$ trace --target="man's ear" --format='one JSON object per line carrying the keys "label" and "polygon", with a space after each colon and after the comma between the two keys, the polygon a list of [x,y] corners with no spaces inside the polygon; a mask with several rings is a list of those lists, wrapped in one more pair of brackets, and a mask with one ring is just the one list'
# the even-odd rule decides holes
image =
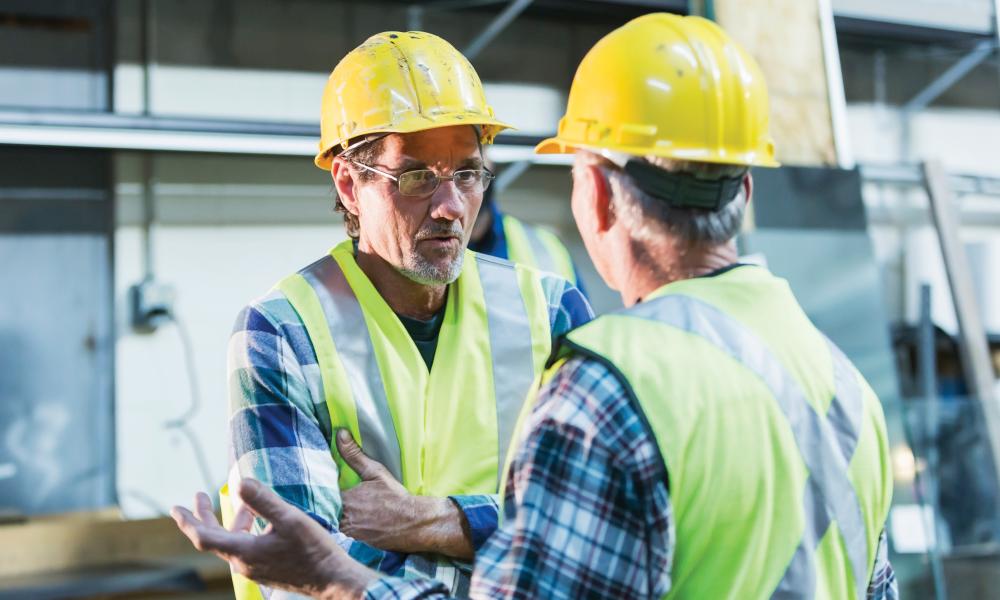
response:
{"label": "man's ear", "polygon": [[752,174],[748,171],[745,176],[742,183],[744,187],[746,200],[746,203],[748,206],[752,199],[754,186]]}
{"label": "man's ear", "polygon": [[590,207],[593,212],[598,233],[603,233],[607,231],[614,225],[615,217],[612,202],[612,194],[610,184],[601,168],[596,165],[587,165],[585,174],[591,192],[590,197]]}
{"label": "man's ear", "polygon": [[340,157],[335,157],[331,167],[331,174],[334,186],[341,201],[350,213],[358,216],[358,201],[356,195],[355,181],[350,169],[347,161]]}

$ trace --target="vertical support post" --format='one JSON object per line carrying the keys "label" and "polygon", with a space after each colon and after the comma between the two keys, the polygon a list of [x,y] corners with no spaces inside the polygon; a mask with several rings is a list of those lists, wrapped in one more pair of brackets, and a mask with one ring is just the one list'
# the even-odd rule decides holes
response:
{"label": "vertical support post", "polygon": [[967,258],[959,236],[959,225],[953,209],[954,202],[947,174],[939,162],[924,162],[923,167],[923,176],[930,203],[933,220],[938,236],[959,327],[959,343],[960,355],[966,380],[971,393],[978,403],[990,451],[995,475],[1000,484],[1000,407],[994,393],[994,375],[986,336]]}
{"label": "vertical support post", "polygon": [[924,494],[923,505],[930,508],[929,524],[925,513],[925,530],[928,535],[928,554],[936,600],[947,600],[947,589],[941,554],[942,543],[945,538],[940,514],[938,433],[939,425],[936,367],[936,354],[935,335],[931,309],[931,285],[924,283],[920,289],[919,362],[924,402],[924,452],[927,468],[924,474],[920,477]]}
{"label": "vertical support post", "polygon": [[407,12],[407,29],[410,31],[419,31],[423,29],[423,23],[424,9],[421,5],[415,4],[408,7]]}
{"label": "vertical support post", "polygon": [[826,77],[827,90],[837,163],[840,168],[853,170],[855,163],[847,122],[846,99],[833,11],[830,0],[818,0],[820,27],[823,45],[823,59]]}

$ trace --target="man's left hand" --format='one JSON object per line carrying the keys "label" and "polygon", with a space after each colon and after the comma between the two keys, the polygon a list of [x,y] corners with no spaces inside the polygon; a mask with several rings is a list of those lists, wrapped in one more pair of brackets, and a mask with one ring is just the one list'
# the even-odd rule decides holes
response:
{"label": "man's left hand", "polygon": [[475,555],[461,510],[450,499],[411,495],[384,466],[366,456],[347,430],[341,429],[336,433],[336,441],[339,452],[349,466],[357,472],[362,481],[354,487],[342,492],[343,510],[339,527],[345,534],[384,550],[411,553],[430,552],[470,561]]}
{"label": "man's left hand", "polygon": [[[178,526],[198,550],[212,552],[230,564],[235,572],[265,585],[319,598],[361,598],[364,590],[379,575],[349,557],[333,540],[329,532],[302,511],[286,503],[271,490],[253,479],[243,479],[237,492],[243,504],[236,513],[232,527],[228,530],[221,526],[213,513],[210,498],[201,492],[195,498],[195,514],[183,507],[175,507],[170,511]],[[270,523],[260,536],[248,532],[255,514]]]}

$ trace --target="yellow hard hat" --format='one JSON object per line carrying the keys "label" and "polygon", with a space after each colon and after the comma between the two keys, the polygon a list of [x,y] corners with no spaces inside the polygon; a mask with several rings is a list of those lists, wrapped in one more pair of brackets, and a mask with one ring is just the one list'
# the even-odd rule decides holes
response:
{"label": "yellow hard hat", "polygon": [[385,32],[374,35],[343,58],[331,73],[323,94],[321,114],[321,138],[315,164],[322,169],[330,170],[334,155],[348,148],[351,143],[377,133],[407,133],[455,125],[474,125],[480,128],[482,143],[491,143],[497,133],[510,126],[496,119],[492,107],[488,105],[479,77],[467,59],[449,43],[434,34],[413,31],[409,32]]}
{"label": "yellow hard hat", "polygon": [[769,104],[765,81],[755,60],[717,25],[703,18],[657,13],[638,17],[602,38],[582,60],[571,86],[566,114],[560,121],[557,135],[536,146],[536,153],[570,153],[579,148],[609,151],[641,156],[648,155],[684,160],[753,166],[779,166],[774,157],[774,143],[768,132]]}

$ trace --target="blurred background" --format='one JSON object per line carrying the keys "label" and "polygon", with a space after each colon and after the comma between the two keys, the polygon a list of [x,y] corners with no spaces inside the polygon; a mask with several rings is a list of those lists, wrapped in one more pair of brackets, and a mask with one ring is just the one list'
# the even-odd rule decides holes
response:
{"label": "blurred background", "polygon": [[164,516],[171,505],[189,503],[196,490],[216,490],[226,478],[226,349],[233,320],[242,306],[343,239],[341,220],[334,212],[329,176],[313,166],[321,92],[329,72],[345,53],[378,31],[420,29],[441,35],[465,53],[480,73],[497,115],[519,126],[489,150],[499,169],[497,200],[506,212],[556,231],[571,249],[597,312],[617,309],[621,300],[597,278],[575,231],[568,205],[570,178],[566,159],[532,156],[533,144],[555,130],[577,62],[601,36],[632,18],[653,10],[709,16],[728,29],[759,60],[771,87],[773,128],[783,169],[758,172],[752,215],[739,241],[742,253],[787,278],[811,317],[863,371],[883,401],[890,431],[897,491],[887,530],[902,593],[911,598],[984,598],[1000,590],[1000,526],[997,501],[1000,430],[1000,69],[997,0],[444,0],[423,2],[300,0],[1,0],[0,5],[0,598],[129,597],[231,598],[225,564],[194,554]]}

